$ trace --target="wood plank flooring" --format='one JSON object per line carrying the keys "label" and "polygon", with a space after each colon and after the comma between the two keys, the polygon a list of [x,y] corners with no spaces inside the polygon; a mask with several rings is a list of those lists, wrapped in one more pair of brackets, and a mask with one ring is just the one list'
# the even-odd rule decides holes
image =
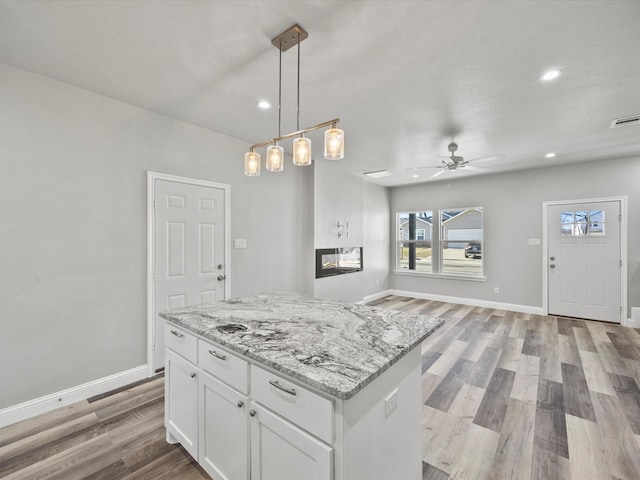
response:
{"label": "wood plank flooring", "polygon": [[[423,480],[469,479],[474,480],[531,479],[640,480],[640,331],[605,323],[525,314],[393,296],[373,302],[382,307],[443,317],[446,324],[423,343]],[[0,479],[40,480],[45,479],[159,479],[186,480],[210,478],[179,445],[166,444],[163,423],[164,379],[160,376],[0,429]]]}
{"label": "wood plank flooring", "polygon": [[640,330],[606,323],[558,317],[533,315],[435,302],[396,296],[390,296],[372,303],[385,308],[429,314],[447,319],[445,325],[423,344],[423,480],[469,479],[602,480],[639,480],[640,474]]}

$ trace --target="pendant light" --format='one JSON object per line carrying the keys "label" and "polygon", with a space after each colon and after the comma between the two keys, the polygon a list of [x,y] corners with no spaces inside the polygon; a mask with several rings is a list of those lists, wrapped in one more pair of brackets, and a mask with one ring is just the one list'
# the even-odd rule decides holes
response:
{"label": "pendant light", "polygon": [[245,175],[250,176],[260,176],[260,154],[253,151],[251,147],[250,151],[245,154],[244,165],[244,171]]}
{"label": "pendant light", "polygon": [[[276,140],[274,144],[267,147],[266,160],[266,170],[274,172],[279,172],[283,171],[284,163],[284,151],[283,147],[279,146]],[[278,137],[281,137],[281,115],[282,93],[282,50],[279,48],[279,86],[278,109]]]}
{"label": "pendant light", "polygon": [[[254,150],[260,147],[267,146],[266,153],[266,170],[274,172],[279,172],[283,170],[284,158],[284,148],[279,145],[280,141],[295,137],[293,144],[293,163],[297,166],[307,166],[312,164],[312,157],[311,140],[305,134],[318,129],[330,126],[324,135],[324,157],[329,160],[338,160],[344,158],[344,131],[338,128],[339,117],[301,130],[299,125],[300,107],[300,43],[308,37],[308,33],[296,24],[272,39],[272,44],[279,49],[279,68],[278,137],[271,140],[253,145],[245,155],[245,175],[252,176],[260,176],[260,155]],[[297,65],[297,131],[282,136],[281,132],[282,76],[282,53],[296,45],[298,46]]]}

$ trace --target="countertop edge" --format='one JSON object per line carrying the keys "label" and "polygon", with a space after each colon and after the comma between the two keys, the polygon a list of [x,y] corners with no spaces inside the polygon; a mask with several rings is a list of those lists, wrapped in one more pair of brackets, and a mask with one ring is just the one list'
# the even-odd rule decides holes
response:
{"label": "countertop edge", "polygon": [[345,391],[341,391],[299,373],[287,367],[260,356],[252,352],[247,348],[238,348],[236,344],[231,344],[217,338],[213,339],[208,337],[201,332],[188,325],[185,325],[179,320],[163,313],[158,314],[163,318],[178,327],[188,331],[202,338],[207,341],[215,343],[250,359],[256,363],[258,367],[263,366],[268,367],[301,383],[312,387],[317,390],[335,398],[346,400],[350,399],[372,382],[412,350],[417,347],[444,324],[444,319],[436,317],[430,317],[437,322],[433,328],[416,338],[414,342],[409,345],[369,376],[359,382],[349,390]]}

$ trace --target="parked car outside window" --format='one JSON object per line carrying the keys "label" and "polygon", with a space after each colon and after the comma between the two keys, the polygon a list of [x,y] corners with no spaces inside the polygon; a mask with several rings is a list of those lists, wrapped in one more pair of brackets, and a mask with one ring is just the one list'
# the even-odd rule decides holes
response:
{"label": "parked car outside window", "polygon": [[482,258],[482,248],[480,242],[469,242],[465,247],[464,251],[465,258]]}

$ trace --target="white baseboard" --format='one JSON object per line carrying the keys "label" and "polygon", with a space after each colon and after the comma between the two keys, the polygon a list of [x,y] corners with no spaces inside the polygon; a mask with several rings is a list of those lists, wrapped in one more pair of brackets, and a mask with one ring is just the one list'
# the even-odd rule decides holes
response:
{"label": "white baseboard", "polygon": [[631,318],[623,319],[623,326],[634,328],[640,328],[640,307],[632,307],[631,310]]}
{"label": "white baseboard", "polygon": [[360,303],[365,303],[365,304],[385,297],[392,294],[390,290],[386,290],[375,294],[364,297],[362,302],[357,302]]}
{"label": "white baseboard", "polygon": [[477,307],[488,308],[540,315],[544,314],[543,308],[516,304],[512,304],[459,297],[440,295],[418,292],[395,290],[388,290],[377,294],[369,296],[364,299],[365,303],[381,298],[388,295],[392,295],[403,296],[450,303],[466,305]]}
{"label": "white baseboard", "polygon": [[138,367],[95,380],[87,383],[66,389],[58,392],[25,402],[0,410],[0,428],[73,403],[113,390],[149,377],[146,364]]}

